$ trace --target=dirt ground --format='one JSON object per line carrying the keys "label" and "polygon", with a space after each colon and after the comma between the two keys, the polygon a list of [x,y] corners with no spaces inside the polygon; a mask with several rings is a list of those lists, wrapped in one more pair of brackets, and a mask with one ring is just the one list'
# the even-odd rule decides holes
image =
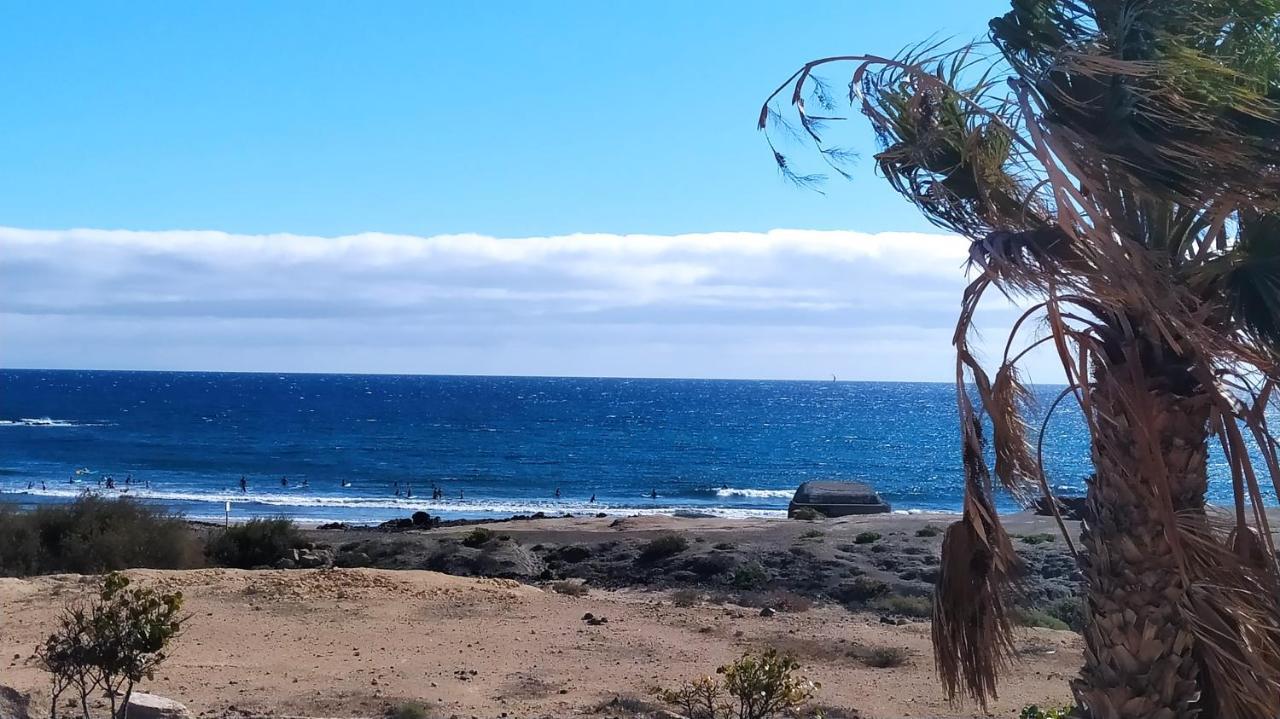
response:
{"label": "dirt ground", "polygon": [[[333,717],[380,716],[389,708],[413,699],[431,708],[435,717],[503,717],[628,716],[620,707],[600,707],[617,696],[649,699],[651,687],[670,687],[716,668],[749,650],[772,646],[796,655],[808,677],[822,683],[814,703],[831,708],[830,716],[899,717],[982,717],[974,707],[949,707],[934,676],[926,621],[896,627],[836,605],[818,605],[805,612],[761,616],[759,610],[705,603],[685,608],[673,606],[669,593],[636,590],[592,591],[584,597],[566,596],[508,580],[453,577],[426,571],[361,569],[262,571],[208,569],[183,571],[138,570],[127,573],[143,584],[183,591],[190,619],[168,662],[142,689],[177,699],[203,717],[231,717],[266,714]],[[35,646],[47,634],[62,603],[91,587],[91,580],[74,575],[0,580],[0,682],[31,693],[43,705],[44,677],[29,658]],[[1067,702],[1067,679],[1080,664],[1080,637],[1068,632],[1027,628],[1019,638],[1023,655],[1004,679],[992,715],[1012,718],[1024,704]],[[854,656],[873,647],[904,647],[912,655],[907,665],[885,670],[867,666]],[[593,627],[582,620],[587,611],[609,621]]]}

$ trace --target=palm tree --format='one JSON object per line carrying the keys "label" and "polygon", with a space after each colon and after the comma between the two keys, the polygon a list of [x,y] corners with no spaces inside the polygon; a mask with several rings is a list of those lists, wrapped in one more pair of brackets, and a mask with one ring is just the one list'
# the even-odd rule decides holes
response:
{"label": "palm tree", "polygon": [[[1069,385],[1048,410],[1074,398],[1086,419],[1096,473],[1090,484],[1078,558],[1088,591],[1084,665],[1072,687],[1081,713],[1094,719],[1275,718],[1280,715],[1280,582],[1258,474],[1267,474],[1280,495],[1278,452],[1264,415],[1280,372],[1280,0],[1013,0],[1011,12],[991,20],[989,39],[949,53],[917,47],[895,58],[860,55],[824,58],[805,64],[767,99],[759,118],[783,175],[804,186],[823,177],[802,173],[778,150],[786,133],[818,150],[817,158],[844,176],[849,153],[829,143],[837,105],[832,86],[817,75],[841,63],[852,65],[847,100],[870,121],[879,144],[875,168],[931,221],[970,240],[972,269],[954,336],[961,447],[966,467],[964,516],[947,531],[932,623],[936,663],[949,695],[964,693],[986,705],[1013,649],[1008,601],[1020,564],[992,503],[996,482],[1019,497],[1051,496],[1040,463],[1041,438],[1026,421],[1029,395],[1019,379],[1018,363],[1032,346],[1050,346],[1060,358]],[[992,288],[1030,306],[1013,327],[998,367],[989,375],[970,347],[975,308]],[[1209,443],[1221,443],[1233,487],[1234,514],[1205,508]]]}

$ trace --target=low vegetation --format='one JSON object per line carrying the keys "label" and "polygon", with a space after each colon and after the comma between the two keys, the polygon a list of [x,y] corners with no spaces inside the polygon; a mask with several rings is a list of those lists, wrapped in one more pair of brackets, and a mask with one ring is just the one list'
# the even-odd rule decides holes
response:
{"label": "low vegetation", "polygon": [[179,516],[126,498],[108,499],[85,495],[69,503],[43,506],[25,513],[10,506],[0,506],[0,576],[23,576],[54,573],[96,574],[134,567],[169,569],[194,568],[202,565],[201,542]]}
{"label": "low vegetation", "polygon": [[732,584],[739,589],[759,589],[769,582],[769,575],[766,569],[760,564],[756,562],[747,562],[736,567],[733,572],[732,579]]}
{"label": "low vegetation", "polygon": [[428,719],[433,715],[423,704],[416,702],[405,702],[389,709],[385,715],[387,719]]}
{"label": "low vegetation", "polygon": [[577,581],[563,580],[551,583],[551,589],[556,593],[564,595],[577,597],[589,595],[589,589],[584,583]]}
{"label": "low vegetation", "polygon": [[920,619],[932,617],[932,602],[930,597],[897,595],[895,594],[876,598],[869,604],[872,608],[907,617]]}
{"label": "low vegetation", "polygon": [[[97,696],[104,694],[108,701],[110,719],[125,719],[134,686],[142,680],[152,678],[156,669],[166,658],[168,645],[180,634],[184,620],[179,615],[182,604],[182,593],[161,593],[145,588],[130,588],[130,580],[117,572],[102,578],[96,598],[86,603],[71,603],[65,606],[54,631],[36,651],[38,663],[51,677],[51,719],[58,719],[60,710],[71,706],[81,719],[93,719],[92,705]],[[74,698],[64,703],[63,697],[69,694]]]}
{"label": "low vegetation", "polygon": [[826,516],[814,509],[806,507],[802,507],[791,511],[790,517],[795,520],[814,521],[826,519]]}
{"label": "low vegetation", "polygon": [[698,605],[702,600],[703,595],[699,591],[691,589],[681,589],[672,593],[671,598],[672,604],[677,607],[686,608]]}
{"label": "low vegetation", "polygon": [[1031,608],[1020,608],[1014,614],[1014,620],[1018,625],[1026,627],[1041,628],[1066,631],[1071,629],[1070,625],[1044,610]]}
{"label": "low vegetation", "polygon": [[688,719],[769,719],[800,714],[808,705],[819,685],[798,674],[799,664],[792,658],[771,649],[759,654],[747,654],[730,664],[718,668],[715,676],[705,676],[689,682],[674,690],[659,690],[655,692],[659,699],[675,707],[677,712]]}
{"label": "low vegetation", "polygon": [[1072,707],[1047,708],[1042,708],[1036,705],[1030,705],[1023,708],[1019,715],[1019,719],[1065,719],[1076,716]]}
{"label": "low vegetation", "polygon": [[1037,533],[1039,534],[1025,535],[1021,535],[1019,538],[1022,543],[1030,545],[1035,545],[1057,541],[1056,535],[1049,533]]}
{"label": "low vegetation", "polygon": [[854,539],[855,544],[871,544],[876,542],[881,539],[881,535],[878,532],[866,531],[856,535]]}
{"label": "low vegetation", "polygon": [[934,525],[927,525],[916,530],[915,536],[923,538],[939,536],[943,533],[943,529]]}
{"label": "low vegetation", "polygon": [[641,546],[639,560],[646,563],[658,561],[678,554],[686,550],[689,544],[685,537],[674,534],[668,534],[657,537]]}
{"label": "low vegetation", "polygon": [[476,527],[463,537],[462,544],[467,547],[478,548],[483,546],[494,539],[494,534],[491,530],[481,527]]}
{"label": "low vegetation", "polygon": [[850,653],[864,665],[874,668],[892,668],[906,665],[910,660],[911,654],[909,650],[902,647],[883,646],[881,647],[857,648]]}
{"label": "low vegetation", "polygon": [[222,566],[246,569],[269,566],[290,555],[293,550],[304,545],[302,535],[292,520],[282,517],[270,518],[254,518],[242,524],[232,526],[220,531],[211,538],[207,548],[207,555],[212,562]]}

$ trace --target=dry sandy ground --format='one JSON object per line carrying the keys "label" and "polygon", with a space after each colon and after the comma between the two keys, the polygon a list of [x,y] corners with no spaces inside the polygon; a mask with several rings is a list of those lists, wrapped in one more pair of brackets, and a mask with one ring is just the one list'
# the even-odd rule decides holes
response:
{"label": "dry sandy ground", "polygon": [[[601,703],[619,695],[644,696],[654,686],[672,686],[733,659],[748,649],[770,645],[794,652],[809,677],[822,683],[816,703],[840,709],[856,709],[869,717],[976,717],[973,708],[951,709],[934,679],[926,622],[897,627],[836,607],[816,607],[809,612],[762,617],[754,610],[708,605],[676,609],[664,594],[593,591],[586,597],[568,597],[505,580],[457,578],[424,571],[340,570],[250,572],[218,569],[185,571],[133,571],[128,574],[143,583],[182,590],[191,618],[170,659],[146,690],[179,699],[203,716],[238,716],[236,711],[311,716],[379,716],[390,705],[418,699],[443,717],[558,717],[592,714]],[[37,694],[44,692],[43,675],[26,659],[50,626],[61,602],[85,590],[90,580],[72,575],[0,581],[3,624],[0,633],[0,682]],[[1006,679],[993,715],[1010,717],[1025,703],[1067,700],[1066,679],[1079,663],[1079,639],[1066,631],[1028,630],[1022,641],[1026,654]],[[854,646],[904,646],[914,653],[908,667],[871,669],[847,655]],[[609,618],[605,626],[588,626],[581,618],[586,611]]]}

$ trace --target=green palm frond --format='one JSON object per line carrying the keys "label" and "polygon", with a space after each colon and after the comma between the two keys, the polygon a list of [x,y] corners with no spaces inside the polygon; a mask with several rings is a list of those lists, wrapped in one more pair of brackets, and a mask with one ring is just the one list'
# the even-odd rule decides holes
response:
{"label": "green palm frond", "polygon": [[1207,262],[1194,279],[1210,292],[1229,314],[1229,322],[1271,348],[1280,349],[1280,214],[1251,216],[1241,221],[1237,241],[1230,251]]}

